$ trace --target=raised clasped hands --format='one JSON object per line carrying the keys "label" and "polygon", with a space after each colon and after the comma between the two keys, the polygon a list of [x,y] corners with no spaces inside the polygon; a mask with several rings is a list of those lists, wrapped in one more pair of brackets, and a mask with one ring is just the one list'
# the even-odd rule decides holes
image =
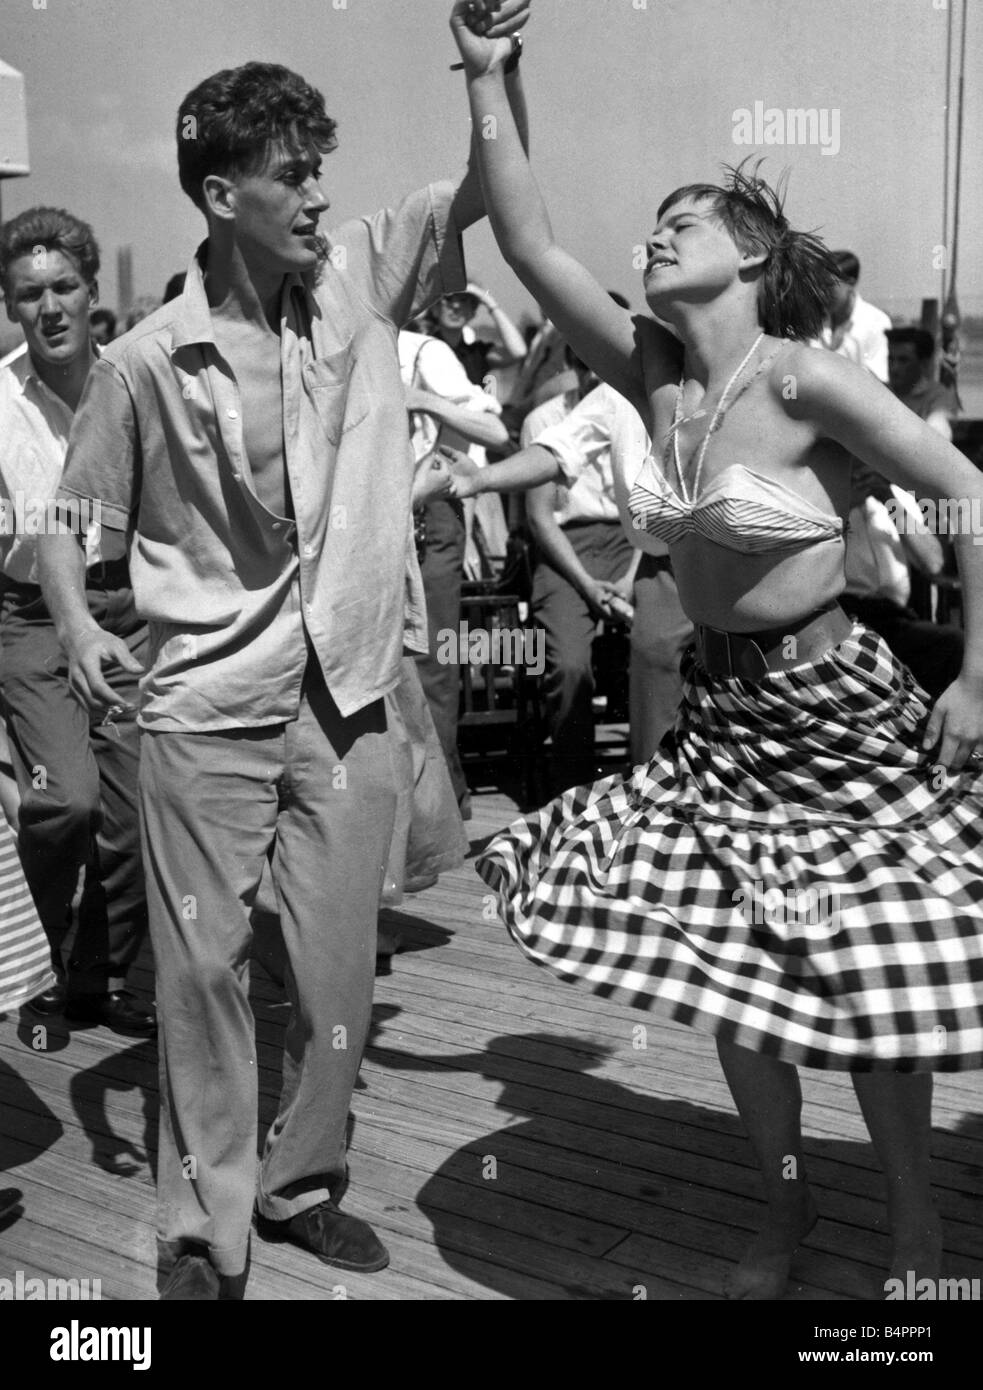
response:
{"label": "raised clasped hands", "polygon": [[512,36],[518,33],[528,20],[531,0],[455,0],[451,14],[450,23],[467,72],[472,75],[487,73],[502,65],[512,53]]}

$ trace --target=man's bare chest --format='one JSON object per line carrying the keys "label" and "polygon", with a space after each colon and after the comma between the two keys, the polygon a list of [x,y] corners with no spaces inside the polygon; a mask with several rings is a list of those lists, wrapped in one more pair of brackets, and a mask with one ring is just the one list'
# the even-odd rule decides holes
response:
{"label": "man's bare chest", "polygon": [[219,337],[218,346],[232,369],[238,386],[243,444],[257,496],[268,509],[279,515],[287,514],[288,502],[285,480],[283,401],[279,339],[272,335],[236,336],[225,334]]}

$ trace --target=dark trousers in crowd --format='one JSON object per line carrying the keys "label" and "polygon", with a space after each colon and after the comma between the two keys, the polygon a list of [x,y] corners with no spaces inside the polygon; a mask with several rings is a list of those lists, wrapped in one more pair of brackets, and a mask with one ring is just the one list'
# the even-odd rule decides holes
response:
{"label": "dark trousers in crowd", "polygon": [[[557,795],[569,787],[594,781],[597,775],[594,751],[594,721],[592,705],[595,685],[590,654],[598,623],[579,591],[545,560],[539,558],[533,576],[532,615],[545,632],[545,669],[542,682],[546,726],[552,742],[549,776],[549,795]],[[634,552],[619,522],[573,523],[563,530],[586,571],[595,579],[611,582],[622,577],[630,565]]]}
{"label": "dark trousers in crowd", "polygon": [[[392,748],[383,700],[343,719],[314,660],[308,663],[297,720],[282,724],[202,733],[144,732],[140,775],[144,849],[157,982],[161,1115],[158,1155],[158,1218],[162,1264],[202,1246],[221,1275],[236,1276],[245,1271],[254,1201],[263,1216],[282,1222],[342,1192],[346,1177],[346,1135],[350,1102],[369,1025],[375,970],[377,912],[393,833],[397,791]],[[285,1031],[279,1112],[268,1132],[257,1179],[258,1100],[255,1025],[248,998],[252,908],[266,870],[271,870],[285,958],[284,987],[291,1007]]]}
{"label": "dark trousers in crowd", "polygon": [[463,505],[458,501],[439,498],[430,501],[424,508],[426,542],[421,567],[428,617],[429,653],[425,656],[416,656],[418,671],[459,804],[464,801],[468,790],[457,747],[460,688],[460,672],[458,664],[437,662],[438,635],[443,629],[458,632],[466,539]]}
{"label": "dark trousers in crowd", "polygon": [[[19,848],[24,871],[52,949],[53,966],[71,995],[102,994],[122,988],[148,928],[137,805],[139,730],[135,720],[138,677],[116,669],[105,672],[108,682],[133,709],[105,723],[101,713],[89,713],[69,688],[66,660],[38,586],[7,584],[0,608],[0,685],[7,721],[12,759],[20,793]],[[86,587],[90,613],[99,626],[124,640],[133,656],[142,663],[147,652],[147,629],[135,613],[131,589]],[[73,949],[67,968],[61,957],[72,918],[72,904],[83,867],[84,877]]]}
{"label": "dark trousers in crowd", "polygon": [[963,664],[964,636],[958,627],[919,619],[911,609],[903,608],[889,600],[862,598],[845,593],[840,602],[847,613],[880,635],[897,658],[906,665],[926,692],[935,700],[957,677]]}
{"label": "dark trousers in crowd", "polygon": [[668,558],[643,554],[637,571],[633,595],[634,613],[630,641],[629,699],[631,753],[633,764],[647,762],[653,757],[663,737],[673,727],[682,695],[680,664],[683,653],[693,640],[693,625],[682,610]]}

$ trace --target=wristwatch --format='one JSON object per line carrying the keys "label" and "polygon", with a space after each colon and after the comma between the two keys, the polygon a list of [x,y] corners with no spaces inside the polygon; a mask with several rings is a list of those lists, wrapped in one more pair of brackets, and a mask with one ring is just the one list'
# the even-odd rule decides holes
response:
{"label": "wristwatch", "polygon": [[[521,57],[523,46],[523,40],[520,34],[511,35],[512,52],[503,66],[504,74],[510,74],[517,69]],[[450,71],[461,71],[466,66],[462,61],[450,65]]]}

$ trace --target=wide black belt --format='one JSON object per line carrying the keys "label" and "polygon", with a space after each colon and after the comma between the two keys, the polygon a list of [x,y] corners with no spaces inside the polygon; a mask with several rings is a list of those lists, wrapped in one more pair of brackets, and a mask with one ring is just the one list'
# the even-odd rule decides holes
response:
{"label": "wide black belt", "polygon": [[846,638],[852,625],[837,601],[833,600],[799,619],[772,628],[743,633],[728,632],[699,624],[695,625],[695,649],[698,662],[708,674],[760,681],[768,672],[778,671],[813,659]]}

